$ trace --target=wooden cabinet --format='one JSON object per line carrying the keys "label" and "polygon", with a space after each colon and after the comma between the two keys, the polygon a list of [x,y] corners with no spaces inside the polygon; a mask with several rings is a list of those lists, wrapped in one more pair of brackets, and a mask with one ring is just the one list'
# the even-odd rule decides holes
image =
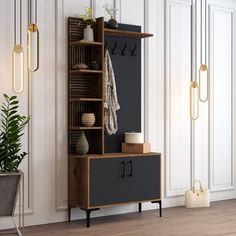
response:
{"label": "wooden cabinet", "polygon": [[[160,154],[156,153],[143,154],[103,153],[106,145],[106,152],[118,152],[120,149],[123,133],[128,130],[141,130],[141,38],[149,37],[153,35],[147,33],[135,32],[134,29],[142,30],[140,26],[120,25],[123,30],[104,29],[104,22],[103,18],[97,18],[93,25],[94,35],[94,42],[87,41],[83,40],[83,31],[86,26],[82,19],[74,17],[68,17],[68,151],[69,155],[68,162],[68,190],[69,222],[72,207],[79,207],[87,212],[87,227],[90,223],[90,215],[91,211],[103,207],[134,202],[139,203],[139,211],[141,211],[141,202],[148,201],[160,203],[160,215],[161,213],[161,205]],[[125,78],[125,90],[122,83],[117,83],[117,88],[120,89],[119,99],[121,102],[121,108],[118,116],[119,128],[119,132],[115,138],[115,135],[104,138],[104,87],[104,49],[111,51],[111,55],[117,55],[117,58],[113,58],[114,72],[122,78]],[[89,145],[88,155],[78,155],[76,149],[76,143],[83,130]],[[81,120],[83,113],[94,113],[96,120],[94,126],[90,127],[84,126]],[[95,60],[100,68],[94,71],[91,62]],[[81,69],[81,64],[86,65],[91,68]],[[134,31],[124,30],[127,27]],[[128,73],[117,73],[120,71],[125,71]],[[126,102],[132,98],[132,103]],[[136,85],[135,94],[134,91],[134,85]],[[104,38],[107,34],[106,40],[106,44]],[[119,53],[115,53],[116,48]],[[129,93],[133,90],[133,94]],[[136,124],[133,129],[134,122]]]}
{"label": "wooden cabinet", "polygon": [[[69,163],[70,168],[69,177],[69,206],[71,207],[75,206],[85,210],[87,213],[95,209],[108,206],[133,202],[140,203],[139,207],[141,207],[141,202],[145,202],[148,201],[161,203],[161,155],[157,153],[143,154],[131,154],[117,153],[115,154],[93,155],[78,157],[80,156],[69,156]],[[87,219],[89,225],[89,215]]]}

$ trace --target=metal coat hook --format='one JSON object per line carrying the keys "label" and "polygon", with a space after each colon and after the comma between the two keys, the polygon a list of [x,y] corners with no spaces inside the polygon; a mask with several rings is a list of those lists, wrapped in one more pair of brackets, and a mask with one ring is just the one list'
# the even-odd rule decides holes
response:
{"label": "metal coat hook", "polygon": [[125,43],[123,49],[121,51],[121,55],[125,56],[126,55],[128,50],[127,49],[127,43]]}
{"label": "metal coat hook", "polygon": [[131,51],[131,56],[136,56],[136,52],[137,46],[136,43],[134,47]]}
{"label": "metal coat hook", "polygon": [[112,52],[112,56],[113,55],[117,54],[117,43],[118,45],[117,41],[116,41],[113,48],[112,49],[111,54]]}

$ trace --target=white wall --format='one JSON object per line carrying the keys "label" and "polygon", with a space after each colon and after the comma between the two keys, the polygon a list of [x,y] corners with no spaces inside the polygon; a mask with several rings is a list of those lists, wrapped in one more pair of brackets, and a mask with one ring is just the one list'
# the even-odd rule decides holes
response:
{"label": "white wall", "polygon": [[[153,151],[159,151],[163,153],[163,192],[164,206],[174,206],[183,204],[183,195],[185,190],[189,188],[195,178],[200,178],[206,187],[210,187],[212,191],[212,200],[226,199],[235,197],[235,159],[234,150],[235,144],[234,133],[235,75],[234,71],[235,65],[235,16],[236,2],[232,0],[209,0],[208,13],[209,17],[208,32],[209,43],[207,56],[209,60],[211,86],[210,103],[201,105],[199,121],[191,122],[189,118],[189,88],[191,73],[197,76],[200,59],[199,52],[200,48],[199,1],[193,6],[194,12],[192,26],[194,30],[191,41],[191,1],[184,0],[106,0],[118,8],[117,18],[120,23],[136,24],[141,25],[143,31],[154,33],[153,37],[144,41],[142,62],[143,68],[143,86],[142,95],[143,127],[146,139],[152,143]],[[29,78],[24,93],[19,96],[22,105],[21,112],[31,115],[31,123],[24,140],[24,147],[31,153],[22,165],[25,175],[26,184],[25,193],[26,224],[31,225],[48,223],[67,220],[67,192],[67,92],[67,33],[66,20],[68,16],[79,16],[83,11],[83,6],[92,6],[97,17],[103,15],[103,8],[104,0],[38,0],[40,39],[40,70],[34,74],[28,76],[25,68],[25,76]],[[12,95],[11,84],[11,51],[13,43],[13,1],[1,0],[0,5],[0,68],[0,85],[1,91]],[[136,211],[138,206],[132,205],[102,209],[91,216],[99,216]],[[23,0],[24,19],[23,24],[24,32],[27,28],[27,1]],[[12,227],[9,219],[0,219],[0,228]],[[84,213],[76,208],[73,212],[73,218],[85,218]],[[145,203],[144,209],[158,208],[155,204]],[[24,34],[24,50],[26,50],[26,32]],[[193,47],[191,55],[191,42]]]}

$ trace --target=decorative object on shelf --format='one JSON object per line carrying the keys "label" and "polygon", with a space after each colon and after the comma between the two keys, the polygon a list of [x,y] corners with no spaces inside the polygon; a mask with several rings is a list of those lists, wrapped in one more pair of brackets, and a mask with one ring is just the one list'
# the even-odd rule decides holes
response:
{"label": "decorative object on shelf", "polygon": [[[20,164],[27,154],[26,152],[21,152],[22,143],[21,142],[21,138],[24,134],[23,131],[25,127],[29,121],[29,117],[22,116],[18,114],[18,109],[19,103],[16,96],[9,97],[4,93],[4,101],[1,107],[1,112],[2,116],[1,120],[0,145],[0,216],[12,217],[15,227],[19,236],[23,230],[24,226],[24,177],[23,172],[18,169]],[[19,194],[19,229],[17,226],[13,218],[17,199]]]}
{"label": "decorative object on shelf", "polygon": [[[20,5],[19,10],[19,14],[16,12],[18,8],[17,9],[17,4],[16,0],[14,0],[14,44],[12,52],[12,88],[15,93],[22,93],[24,89],[24,52],[22,44],[22,0],[19,0]],[[17,74],[19,75],[20,83],[19,82],[20,86],[21,87],[17,88]],[[19,32],[19,43],[17,43],[17,32]],[[19,28],[17,31],[17,24],[19,21]],[[19,18],[21,18],[17,20],[17,15],[19,15]],[[17,68],[21,71],[16,71],[17,69]]]}
{"label": "decorative object on shelf", "polygon": [[116,89],[116,85],[114,72],[111,59],[108,50],[106,50],[105,55],[104,66],[105,70],[104,71],[104,122],[106,130],[109,135],[114,134],[116,133],[118,129],[117,116],[116,111],[120,109],[120,106],[118,100]]}
{"label": "decorative object on shelf", "polygon": [[81,131],[81,133],[76,143],[76,150],[77,154],[82,155],[88,154],[87,153],[89,149],[89,145],[88,142],[84,133],[84,131]]}
{"label": "decorative object on shelf", "polygon": [[93,113],[83,113],[81,120],[82,124],[87,127],[92,127],[95,123],[96,119],[95,118],[95,114]]}
{"label": "decorative object on shelf", "polygon": [[[210,205],[210,194],[209,189],[203,189],[202,184],[200,180],[195,180],[193,186],[192,190],[186,191],[185,194],[185,207],[188,208],[194,208],[205,207],[209,207]],[[200,187],[200,189],[196,189],[195,185],[196,185],[197,181],[199,183]]]}
{"label": "decorative object on shelf", "polygon": [[85,15],[81,15],[81,17],[85,23],[86,25],[85,29],[84,30],[84,40],[87,41],[94,41],[94,35],[93,28],[91,27],[94,22],[95,24],[96,20],[93,16],[92,9],[89,7],[85,8],[86,15],[85,13]]}
{"label": "decorative object on shelf", "polygon": [[92,30],[91,25],[86,25],[85,29],[84,30],[84,40],[90,41],[94,41],[94,37],[93,28]]}
{"label": "decorative object on shelf", "polygon": [[110,17],[110,18],[107,23],[107,27],[111,29],[116,29],[118,28],[118,24],[115,18],[115,14],[117,10],[118,12],[118,9],[114,9],[110,4],[106,4],[102,7],[104,7],[105,11]]}
{"label": "decorative object on shelf", "polygon": [[127,143],[122,143],[122,152],[125,153],[134,153],[139,154],[150,153],[151,151],[151,144],[149,143],[133,143],[135,144]]}
{"label": "decorative object on shelf", "polygon": [[125,132],[125,143],[134,144],[138,144],[142,143],[140,144],[144,143],[144,137],[143,133],[139,132]]}
{"label": "decorative object on shelf", "polygon": [[[27,42],[27,46],[28,66],[28,70],[32,72],[34,72],[38,70],[39,68],[39,32],[37,22],[37,0],[34,0],[34,4],[32,4],[32,0],[28,0],[28,23]],[[35,61],[31,58],[35,55],[33,54],[36,54],[36,65],[33,65],[33,61]],[[32,9],[32,5],[34,5],[34,21],[32,15],[33,12]]]}
{"label": "decorative object on shelf", "polygon": [[198,119],[199,115],[199,90],[198,83],[196,81],[192,81],[190,87],[190,116],[192,120],[194,120]]}
{"label": "decorative object on shelf", "polygon": [[73,69],[81,69],[85,70],[89,68],[88,67],[85,63],[78,63],[80,64],[75,64],[73,67]]}
{"label": "decorative object on shelf", "polygon": [[95,70],[99,70],[99,65],[95,60],[93,61],[92,61],[90,65],[90,69]]}
{"label": "decorative object on shelf", "polygon": [[[201,35],[201,64],[199,70],[199,98],[201,102],[206,102],[208,99],[208,76],[207,57],[207,38],[206,40],[207,34],[207,9],[207,1],[205,1],[205,10],[204,8],[205,14],[203,14],[203,5],[201,1],[201,30],[202,28]],[[203,30],[205,30],[205,44],[204,61],[203,58],[203,41],[202,43]],[[203,24],[203,17],[204,15],[205,27]]]}

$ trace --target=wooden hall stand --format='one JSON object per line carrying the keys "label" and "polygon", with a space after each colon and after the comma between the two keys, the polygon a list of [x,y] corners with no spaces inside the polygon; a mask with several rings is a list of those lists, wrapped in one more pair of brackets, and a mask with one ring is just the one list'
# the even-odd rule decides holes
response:
{"label": "wooden hall stand", "polygon": [[[110,40],[110,44],[114,44],[113,49],[114,55],[117,54],[116,60],[121,56],[132,64],[138,62],[138,68],[141,61],[141,38],[150,37],[150,34],[133,31],[141,27],[126,25],[119,25],[127,30],[116,30],[104,29],[104,23],[103,18],[97,18],[94,27],[94,42],[79,41],[83,39],[84,22],[79,18],[69,17],[68,22],[68,114],[68,205],[69,221],[71,221],[71,208],[78,207],[86,212],[87,224],[88,228],[90,225],[90,216],[91,212],[106,207],[133,203],[137,203],[140,213],[142,210],[142,203],[147,202],[158,203],[160,208],[160,217],[162,208],[161,195],[161,153],[134,154],[126,153],[121,153],[119,149],[121,145],[121,134],[117,134],[109,140],[110,137],[104,136],[103,87],[104,55],[104,49],[106,46],[104,42],[104,37]],[[81,131],[84,131],[89,144],[89,151],[87,155],[77,155],[75,146]],[[93,127],[84,127],[81,123],[81,117],[84,112],[94,112],[96,121]],[[75,65],[82,62],[88,65],[94,59],[99,65],[99,70],[81,70],[75,67]],[[135,124],[134,118],[130,121],[125,112],[117,114],[126,122],[120,122],[119,131],[121,133],[129,127],[124,127],[130,122]],[[137,100],[132,101],[135,105],[130,104],[130,107],[136,107],[134,115],[140,114],[141,109],[139,107],[141,103]],[[120,55],[115,47],[119,48],[120,39],[126,40]],[[141,78],[141,69],[136,69],[136,64],[133,64],[133,70]],[[135,130],[140,128],[140,119],[137,119]],[[136,92],[141,96],[141,88],[137,86]],[[119,73],[115,73],[118,78],[118,90],[120,86]],[[132,43],[131,53],[127,52]],[[127,78],[134,79],[131,73]],[[123,103],[121,107],[125,110]],[[137,84],[141,85],[141,80]],[[125,76],[120,75],[121,78]]]}

